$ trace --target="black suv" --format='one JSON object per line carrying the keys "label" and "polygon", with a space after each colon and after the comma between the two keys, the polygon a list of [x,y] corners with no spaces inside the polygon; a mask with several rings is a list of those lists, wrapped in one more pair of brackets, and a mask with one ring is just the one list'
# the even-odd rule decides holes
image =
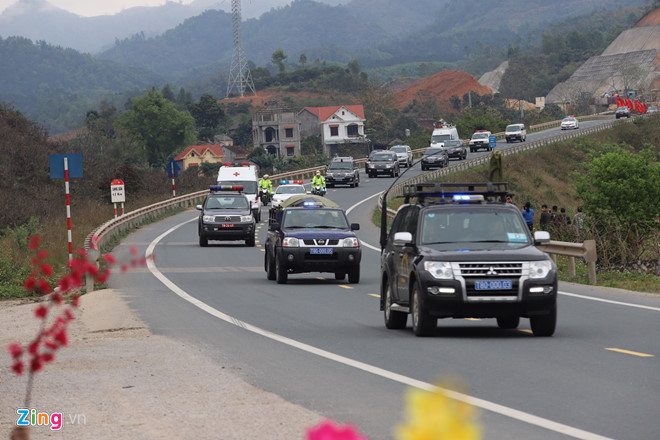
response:
{"label": "black suv", "polygon": [[285,284],[289,274],[312,272],[334,272],[336,280],[344,280],[347,274],[349,283],[359,283],[360,275],[361,247],[354,231],[359,229],[359,223],[350,224],[343,210],[335,203],[322,197],[310,195],[292,197],[284,201],[279,207],[269,210],[269,228],[265,245],[264,269],[269,280],[276,280],[278,284]]}
{"label": "black suv", "polygon": [[335,157],[326,167],[326,172],[325,179],[327,187],[333,187],[336,185],[347,185],[353,187],[359,186],[360,181],[359,168],[353,157]]}
{"label": "black suv", "polygon": [[442,147],[428,147],[425,151],[422,157],[421,162],[421,167],[422,171],[425,171],[435,167],[443,168],[449,164],[449,157],[447,151]]}
{"label": "black suv", "polygon": [[438,318],[496,318],[499,328],[510,329],[518,327],[520,317],[529,317],[533,334],[537,336],[551,336],[556,329],[557,273],[556,265],[549,256],[535,246],[549,243],[549,233],[539,230],[532,237],[518,207],[504,202],[508,189],[507,183],[436,184],[409,185],[404,188],[404,204],[397,212],[388,235],[385,230],[381,230],[381,276],[380,309],[384,311],[385,326],[390,329],[405,329],[408,314],[412,315],[413,333],[418,336],[432,335],[435,331]]}
{"label": "black suv", "polygon": [[206,197],[203,204],[195,206],[200,212],[198,223],[199,246],[208,247],[208,240],[244,240],[247,246],[255,246],[255,220],[252,214],[248,197],[241,193],[243,186],[221,185],[211,185],[209,193]]}
{"label": "black suv", "polygon": [[389,175],[393,177],[399,176],[400,172],[400,167],[397,154],[388,150],[374,150],[365,163],[365,171],[370,178],[376,177],[380,175]]}

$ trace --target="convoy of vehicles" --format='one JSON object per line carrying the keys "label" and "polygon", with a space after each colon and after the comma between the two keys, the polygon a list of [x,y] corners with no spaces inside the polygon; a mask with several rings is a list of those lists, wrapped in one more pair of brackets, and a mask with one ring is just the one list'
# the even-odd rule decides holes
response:
{"label": "convoy of vehicles", "polygon": [[533,334],[537,336],[551,336],[555,331],[557,315],[557,268],[550,256],[535,246],[549,243],[549,232],[538,231],[532,236],[518,208],[504,201],[509,189],[506,183],[434,184],[407,185],[404,194],[404,204],[398,210],[389,230],[386,225],[381,225],[381,293],[380,308],[384,313],[385,326],[390,329],[405,329],[408,314],[412,315],[413,333],[418,336],[432,335],[435,331],[438,318],[495,318],[499,327],[507,329],[517,328],[521,317],[529,318]]}

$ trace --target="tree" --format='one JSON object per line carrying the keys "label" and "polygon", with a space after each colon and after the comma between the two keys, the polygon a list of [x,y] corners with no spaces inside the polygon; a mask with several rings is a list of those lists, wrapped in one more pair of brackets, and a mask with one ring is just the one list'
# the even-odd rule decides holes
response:
{"label": "tree", "polygon": [[306,68],[307,60],[307,56],[303,53],[302,53],[299,58],[299,62],[302,68],[304,69]]}
{"label": "tree", "polygon": [[178,111],[176,105],[165,99],[157,90],[151,89],[147,94],[132,100],[130,109],[122,113],[117,121],[118,125],[123,134],[135,142],[143,151],[143,157],[152,166],[164,166],[169,158],[179,151],[195,142],[194,119],[190,114]]}
{"label": "tree", "polygon": [[216,98],[209,94],[203,94],[200,98],[199,103],[194,103],[189,106],[189,110],[195,121],[195,125],[198,131],[198,138],[201,140],[205,140],[212,139],[217,132],[217,129],[225,113],[223,108]]}
{"label": "tree", "polygon": [[286,68],[284,61],[288,58],[288,56],[284,54],[283,49],[279,49],[274,52],[273,53],[271,59],[272,64],[278,66],[278,70],[281,75],[285,72]]}

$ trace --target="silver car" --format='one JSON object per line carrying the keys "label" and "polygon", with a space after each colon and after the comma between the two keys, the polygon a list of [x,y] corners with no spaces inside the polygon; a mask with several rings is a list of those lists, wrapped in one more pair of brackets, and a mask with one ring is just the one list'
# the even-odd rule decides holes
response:
{"label": "silver car", "polygon": [[413,158],[413,154],[410,146],[404,145],[397,145],[390,148],[390,152],[391,151],[395,152],[398,158],[399,164],[408,167],[412,166]]}

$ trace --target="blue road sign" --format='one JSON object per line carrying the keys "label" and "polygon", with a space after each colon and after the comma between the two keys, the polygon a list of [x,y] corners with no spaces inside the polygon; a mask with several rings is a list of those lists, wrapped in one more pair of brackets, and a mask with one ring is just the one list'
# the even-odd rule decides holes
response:
{"label": "blue road sign", "polygon": [[489,149],[492,150],[496,148],[496,136],[494,135],[490,135],[489,138]]}
{"label": "blue road sign", "polygon": [[177,163],[173,158],[171,158],[167,165],[166,170],[170,178],[174,178],[178,177],[178,174],[180,170],[180,166]]}
{"label": "blue road sign", "polygon": [[83,178],[83,171],[82,154],[78,153],[76,154],[52,154],[49,156],[50,162],[50,179],[65,179],[64,164],[64,158],[67,157],[69,178]]}

